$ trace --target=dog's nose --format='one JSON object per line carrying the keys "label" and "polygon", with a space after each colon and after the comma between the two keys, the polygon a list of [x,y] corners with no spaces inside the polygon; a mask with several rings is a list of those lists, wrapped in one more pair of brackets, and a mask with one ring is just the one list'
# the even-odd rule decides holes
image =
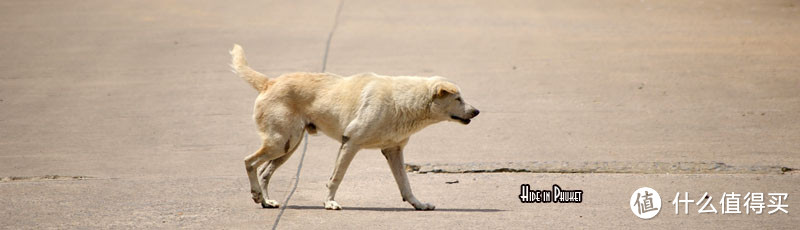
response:
{"label": "dog's nose", "polygon": [[472,117],[476,117],[480,112],[480,111],[476,109],[472,111]]}

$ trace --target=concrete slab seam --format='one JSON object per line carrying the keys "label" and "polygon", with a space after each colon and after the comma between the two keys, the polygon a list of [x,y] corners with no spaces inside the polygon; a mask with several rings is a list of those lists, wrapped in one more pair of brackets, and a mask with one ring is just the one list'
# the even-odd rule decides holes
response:
{"label": "concrete slab seam", "polygon": [[[297,170],[295,178],[295,182],[290,192],[284,201],[280,211],[276,218],[274,223],[272,227],[273,230],[276,229],[283,214],[288,206],[289,201],[296,190],[299,183],[300,175],[304,159],[306,153],[309,140],[307,131],[304,136],[304,145],[303,150],[301,154],[301,158],[298,164]],[[321,72],[325,72],[326,69],[328,56],[331,42],[339,21],[339,16],[344,4],[344,0],[340,0],[337,9],[334,19],[334,22],[332,28],[329,33],[327,38],[323,57],[322,62]]]}

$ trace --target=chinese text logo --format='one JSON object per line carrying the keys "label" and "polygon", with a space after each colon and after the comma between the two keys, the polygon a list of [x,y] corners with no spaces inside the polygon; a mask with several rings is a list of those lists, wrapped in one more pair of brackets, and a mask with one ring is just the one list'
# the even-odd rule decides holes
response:
{"label": "chinese text logo", "polygon": [[638,189],[632,194],[630,202],[630,206],[633,213],[638,217],[644,219],[648,219],[652,218],[658,214],[661,208],[661,199],[658,193],[654,189],[647,187],[643,187]]}

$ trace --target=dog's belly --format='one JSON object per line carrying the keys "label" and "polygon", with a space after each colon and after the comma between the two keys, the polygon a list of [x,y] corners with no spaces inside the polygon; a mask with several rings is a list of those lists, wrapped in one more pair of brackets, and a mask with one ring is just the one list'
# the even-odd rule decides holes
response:
{"label": "dog's belly", "polygon": [[361,145],[360,146],[365,149],[383,149],[388,148],[395,147],[399,145],[404,142],[402,140],[398,141],[394,140],[381,140],[383,141],[368,142]]}
{"label": "dog's belly", "polygon": [[[359,147],[367,149],[373,149],[377,148],[380,149],[394,147],[406,140],[411,134],[404,134],[388,132],[368,132],[363,136],[349,141],[357,141],[355,144],[359,145]],[[341,143],[343,140],[343,131],[334,127],[328,127],[314,123],[315,126],[317,126],[317,130],[321,132],[325,135]]]}

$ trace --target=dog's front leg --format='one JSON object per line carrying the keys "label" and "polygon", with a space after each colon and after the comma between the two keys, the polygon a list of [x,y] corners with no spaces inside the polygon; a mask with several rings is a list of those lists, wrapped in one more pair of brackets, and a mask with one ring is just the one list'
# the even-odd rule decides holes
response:
{"label": "dog's front leg", "polygon": [[381,151],[386,158],[404,201],[409,202],[416,210],[432,210],[436,208],[433,204],[420,202],[412,192],[404,166],[403,151],[403,147],[393,147],[391,148],[382,149]]}
{"label": "dog's front leg", "polygon": [[327,198],[324,204],[325,208],[329,210],[338,210],[342,209],[340,205],[334,200],[336,192],[344,176],[349,165],[353,159],[355,155],[359,150],[358,146],[354,144],[348,143],[346,141],[342,145],[339,151],[333,173],[326,185],[329,191]]}

